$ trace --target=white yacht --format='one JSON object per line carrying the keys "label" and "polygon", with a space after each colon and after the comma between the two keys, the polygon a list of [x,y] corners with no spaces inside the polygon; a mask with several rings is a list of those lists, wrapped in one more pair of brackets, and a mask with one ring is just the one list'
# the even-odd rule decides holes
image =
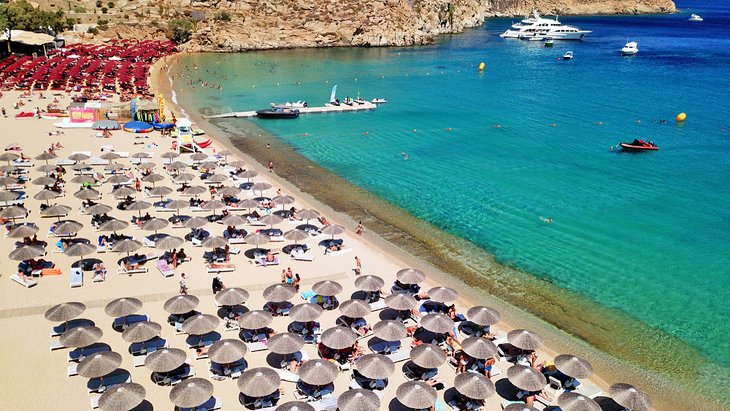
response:
{"label": "white yacht", "polygon": [[633,55],[637,54],[639,50],[638,51],[638,46],[637,42],[633,41],[630,41],[626,43],[626,44],[621,50],[621,54],[626,56]]}
{"label": "white yacht", "polygon": [[542,39],[549,37],[555,40],[581,40],[592,31],[582,30],[572,26],[564,25],[558,21],[557,15],[554,20],[541,17],[536,10],[533,10],[533,16],[525,18],[518,23],[513,24],[510,28],[499,36],[503,38],[512,38],[529,39],[534,37]]}
{"label": "white yacht", "polygon": [[688,21],[697,22],[702,22],[703,20],[704,19],[700,16],[696,14],[691,14],[690,19],[689,17]]}

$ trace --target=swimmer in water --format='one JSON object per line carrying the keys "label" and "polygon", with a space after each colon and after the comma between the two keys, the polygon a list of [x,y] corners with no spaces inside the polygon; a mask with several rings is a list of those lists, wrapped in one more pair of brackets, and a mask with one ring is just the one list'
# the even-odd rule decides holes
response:
{"label": "swimmer in water", "polygon": [[405,152],[403,151],[399,154],[402,156],[403,160],[407,160],[411,157]]}
{"label": "swimmer in water", "polygon": [[555,127],[558,125],[556,123],[553,123],[549,124],[549,126]]}
{"label": "swimmer in water", "polygon": [[602,125],[605,124],[601,121],[599,121],[594,124],[598,125]]}

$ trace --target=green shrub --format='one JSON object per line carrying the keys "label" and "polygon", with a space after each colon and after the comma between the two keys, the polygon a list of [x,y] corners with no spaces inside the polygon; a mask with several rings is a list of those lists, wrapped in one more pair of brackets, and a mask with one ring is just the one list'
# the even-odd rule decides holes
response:
{"label": "green shrub", "polygon": [[96,2],[96,6],[97,8],[102,7],[102,2],[101,0],[97,0]]}
{"label": "green shrub", "polygon": [[75,6],[73,9],[74,12],[77,13],[86,13],[86,8],[83,6]]}
{"label": "green shrub", "polygon": [[178,44],[184,43],[190,40],[191,37],[194,32],[194,25],[191,20],[182,18],[172,19],[168,24],[168,37],[174,42]]}
{"label": "green shrub", "polygon": [[221,12],[216,13],[214,17],[214,20],[219,21],[224,21],[226,22],[231,21],[231,14],[225,11],[221,11]]}
{"label": "green shrub", "polygon": [[102,7],[101,10],[102,13],[105,14],[107,13],[108,9],[106,7]]}
{"label": "green shrub", "polygon": [[107,3],[108,8],[111,9],[115,7],[115,6],[114,2],[111,1]]}
{"label": "green shrub", "polygon": [[87,29],[87,33],[91,33],[91,34],[95,35],[99,33],[99,30],[95,27],[92,26]]}

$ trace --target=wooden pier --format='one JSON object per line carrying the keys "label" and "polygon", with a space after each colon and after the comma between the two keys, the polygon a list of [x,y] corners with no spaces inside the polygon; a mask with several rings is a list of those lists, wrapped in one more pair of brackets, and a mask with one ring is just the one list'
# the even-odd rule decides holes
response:
{"label": "wooden pier", "polygon": [[[367,101],[365,102],[357,103],[355,102],[350,105],[342,103],[338,106],[327,104],[325,106],[309,107],[290,107],[293,109],[298,109],[300,114],[327,113],[352,112],[378,109],[378,105]],[[256,116],[256,111],[243,111],[239,112],[230,112],[218,114],[204,115],[203,117],[207,119],[234,118],[247,118]]]}

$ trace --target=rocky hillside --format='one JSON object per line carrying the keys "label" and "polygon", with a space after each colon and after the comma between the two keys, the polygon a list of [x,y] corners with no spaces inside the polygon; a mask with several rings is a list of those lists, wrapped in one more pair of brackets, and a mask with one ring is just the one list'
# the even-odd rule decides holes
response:
{"label": "rocky hillside", "polygon": [[[82,38],[86,42],[106,38],[163,38],[167,29],[166,22],[174,18],[185,18],[195,21],[195,32],[183,48],[192,51],[216,51],[229,52],[256,49],[345,46],[397,46],[426,44],[440,33],[455,32],[482,24],[486,18],[496,16],[520,16],[528,14],[535,2],[531,0],[374,0],[367,1],[345,0],[280,0],[276,1],[232,0],[120,0],[116,1],[78,0],[73,5],[67,4],[70,15],[80,17],[82,22],[93,23],[103,20],[99,34],[67,34],[68,39]],[[676,11],[672,0],[540,0],[536,5],[543,14],[603,14],[666,13]],[[56,9],[64,5],[55,4]]]}

